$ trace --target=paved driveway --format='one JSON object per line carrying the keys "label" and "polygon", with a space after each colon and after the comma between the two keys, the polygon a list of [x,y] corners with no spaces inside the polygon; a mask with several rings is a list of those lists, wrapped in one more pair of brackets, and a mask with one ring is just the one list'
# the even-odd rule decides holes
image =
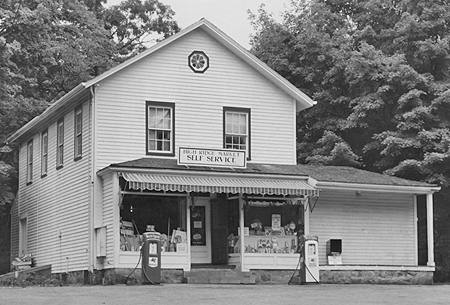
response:
{"label": "paved driveway", "polygon": [[20,288],[0,287],[0,304],[41,305],[57,304],[68,305],[76,304],[89,305],[93,304],[122,305],[155,304],[167,304],[174,305],[178,304],[189,305],[206,304],[211,305],[218,304],[237,305],[241,304],[270,305],[306,304],[311,305],[386,304],[406,304],[410,305],[423,304],[450,304],[450,285],[418,286],[378,285],[291,285],[209,285],[170,284],[158,286],[143,286],[139,285],[129,286],[122,285],[108,286],[75,286],[53,287],[32,287]]}

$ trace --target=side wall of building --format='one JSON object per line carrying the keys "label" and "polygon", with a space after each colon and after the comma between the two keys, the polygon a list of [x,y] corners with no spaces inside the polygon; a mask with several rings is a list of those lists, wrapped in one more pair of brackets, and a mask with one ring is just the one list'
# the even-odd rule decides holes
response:
{"label": "side wall of building", "polygon": [[327,242],[331,239],[342,239],[342,264],[365,265],[385,265],[412,266],[417,265],[416,257],[417,251],[414,194],[387,193],[362,191],[358,194],[351,190],[323,189],[313,211],[310,215],[310,234],[319,237],[319,246],[320,264],[327,264]]}
{"label": "side wall of building", "polygon": [[[15,256],[19,255],[19,233],[20,219],[26,219],[26,252],[30,254],[35,258],[38,265],[52,264],[52,272],[67,272],[79,270],[87,270],[89,262],[90,194],[90,165],[91,161],[90,140],[90,114],[89,98],[87,95],[79,104],[83,101],[82,106],[83,125],[82,156],[78,161],[74,157],[75,113],[74,109],[67,110],[58,117],[51,121],[41,130],[26,139],[22,138],[19,154],[19,196],[17,204],[13,211],[12,236],[12,252]],[[57,168],[56,164],[57,144],[57,121],[64,119],[64,159],[62,168]],[[41,176],[42,154],[42,134],[44,130],[48,130],[48,171],[45,176]],[[33,143],[33,175],[31,183],[27,181],[27,144],[31,139]]]}
{"label": "side wall of building", "polygon": [[[204,32],[198,29],[122,70],[102,81],[97,89],[96,100],[98,104],[98,159],[97,170],[101,169],[111,164],[146,157],[146,101],[175,103],[175,153],[179,147],[188,147],[218,149],[223,149],[223,107],[239,107],[251,109],[251,162],[263,163],[296,164],[295,127],[296,112],[294,100]],[[204,73],[195,73],[188,67],[188,56],[195,50],[205,52],[210,60],[210,68]]]}

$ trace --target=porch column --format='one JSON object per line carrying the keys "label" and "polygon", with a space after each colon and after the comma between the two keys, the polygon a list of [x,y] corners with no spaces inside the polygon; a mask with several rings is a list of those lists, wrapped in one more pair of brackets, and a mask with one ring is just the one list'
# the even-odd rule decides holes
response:
{"label": "porch column", "polygon": [[[190,192],[187,193],[186,202],[186,228],[187,242],[186,240],[187,245],[188,261],[188,267],[183,271],[190,271],[191,269],[191,210],[193,197],[192,199]],[[168,234],[170,233],[169,231]]]}
{"label": "porch column", "polygon": [[430,193],[426,195],[427,217],[427,239],[428,259],[427,266],[435,266],[434,257],[434,232],[433,211],[433,195],[434,194]]}
{"label": "porch column", "polygon": [[239,195],[239,218],[240,244],[240,253],[241,271],[247,271],[244,265],[245,244],[244,241],[244,202],[243,195],[241,192]]}
{"label": "porch column", "polygon": [[307,197],[307,199],[303,201],[302,200],[304,212],[304,234],[305,236],[310,235],[310,211],[311,213],[310,206],[310,197]]}

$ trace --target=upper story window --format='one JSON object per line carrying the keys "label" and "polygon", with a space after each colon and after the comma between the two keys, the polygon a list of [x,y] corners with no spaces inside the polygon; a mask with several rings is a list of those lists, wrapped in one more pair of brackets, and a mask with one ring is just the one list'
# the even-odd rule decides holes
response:
{"label": "upper story window", "polygon": [[83,131],[82,128],[82,107],[75,109],[74,128],[74,159],[77,160],[81,158],[82,156],[82,135]]}
{"label": "upper story window", "polygon": [[26,180],[27,184],[32,183],[33,177],[33,140],[29,140],[27,144],[27,176]]}
{"label": "upper story window", "polygon": [[246,108],[238,108],[224,107],[223,114],[224,112],[224,129],[223,148],[228,149],[245,150],[247,155],[247,159],[250,160],[250,109]]}
{"label": "upper story window", "polygon": [[48,132],[47,130],[41,133],[41,177],[44,177],[46,174],[47,176],[48,168]]}
{"label": "upper story window", "polygon": [[57,122],[57,148],[56,157],[57,165],[56,163],[57,169],[62,167],[63,166],[64,156],[64,120],[61,120]]}
{"label": "upper story window", "polygon": [[155,154],[174,155],[174,103],[166,103],[146,102],[147,127],[147,134],[146,136],[147,140],[146,149],[147,154]]}

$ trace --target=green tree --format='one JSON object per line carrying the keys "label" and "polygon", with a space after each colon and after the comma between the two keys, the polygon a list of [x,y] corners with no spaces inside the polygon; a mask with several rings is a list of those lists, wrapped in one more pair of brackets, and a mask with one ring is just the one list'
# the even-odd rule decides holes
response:
{"label": "green tree", "polygon": [[[290,9],[284,12],[282,22],[277,22],[262,6],[257,13],[250,16],[256,31],[252,44],[252,52],[285,77],[316,100],[318,105],[299,113],[297,125],[298,163],[343,164],[421,181],[439,184],[444,188],[435,198],[435,241],[437,248],[436,258],[441,266],[449,266],[448,256],[450,246],[440,241],[449,234],[450,209],[447,203],[450,196],[450,27],[450,3],[446,1],[404,0],[292,0]],[[440,279],[450,279],[450,267],[440,272]]]}
{"label": "green tree", "polygon": [[[51,104],[78,84],[94,77],[100,72],[99,68],[107,69],[136,54],[146,48],[146,36],[154,33],[156,37],[165,38],[180,30],[173,18],[174,12],[167,6],[156,0],[127,0],[118,5],[107,8],[103,7],[105,0],[9,0],[0,2],[0,143],[4,142],[7,137],[34,117],[38,115]],[[17,168],[10,148],[3,148],[4,152],[0,152],[1,159],[4,163],[0,164],[0,171],[4,173],[12,172],[7,183],[5,176],[0,176],[0,184],[6,183],[11,186],[0,189],[0,198],[11,198],[11,194],[16,188],[15,172]]]}

